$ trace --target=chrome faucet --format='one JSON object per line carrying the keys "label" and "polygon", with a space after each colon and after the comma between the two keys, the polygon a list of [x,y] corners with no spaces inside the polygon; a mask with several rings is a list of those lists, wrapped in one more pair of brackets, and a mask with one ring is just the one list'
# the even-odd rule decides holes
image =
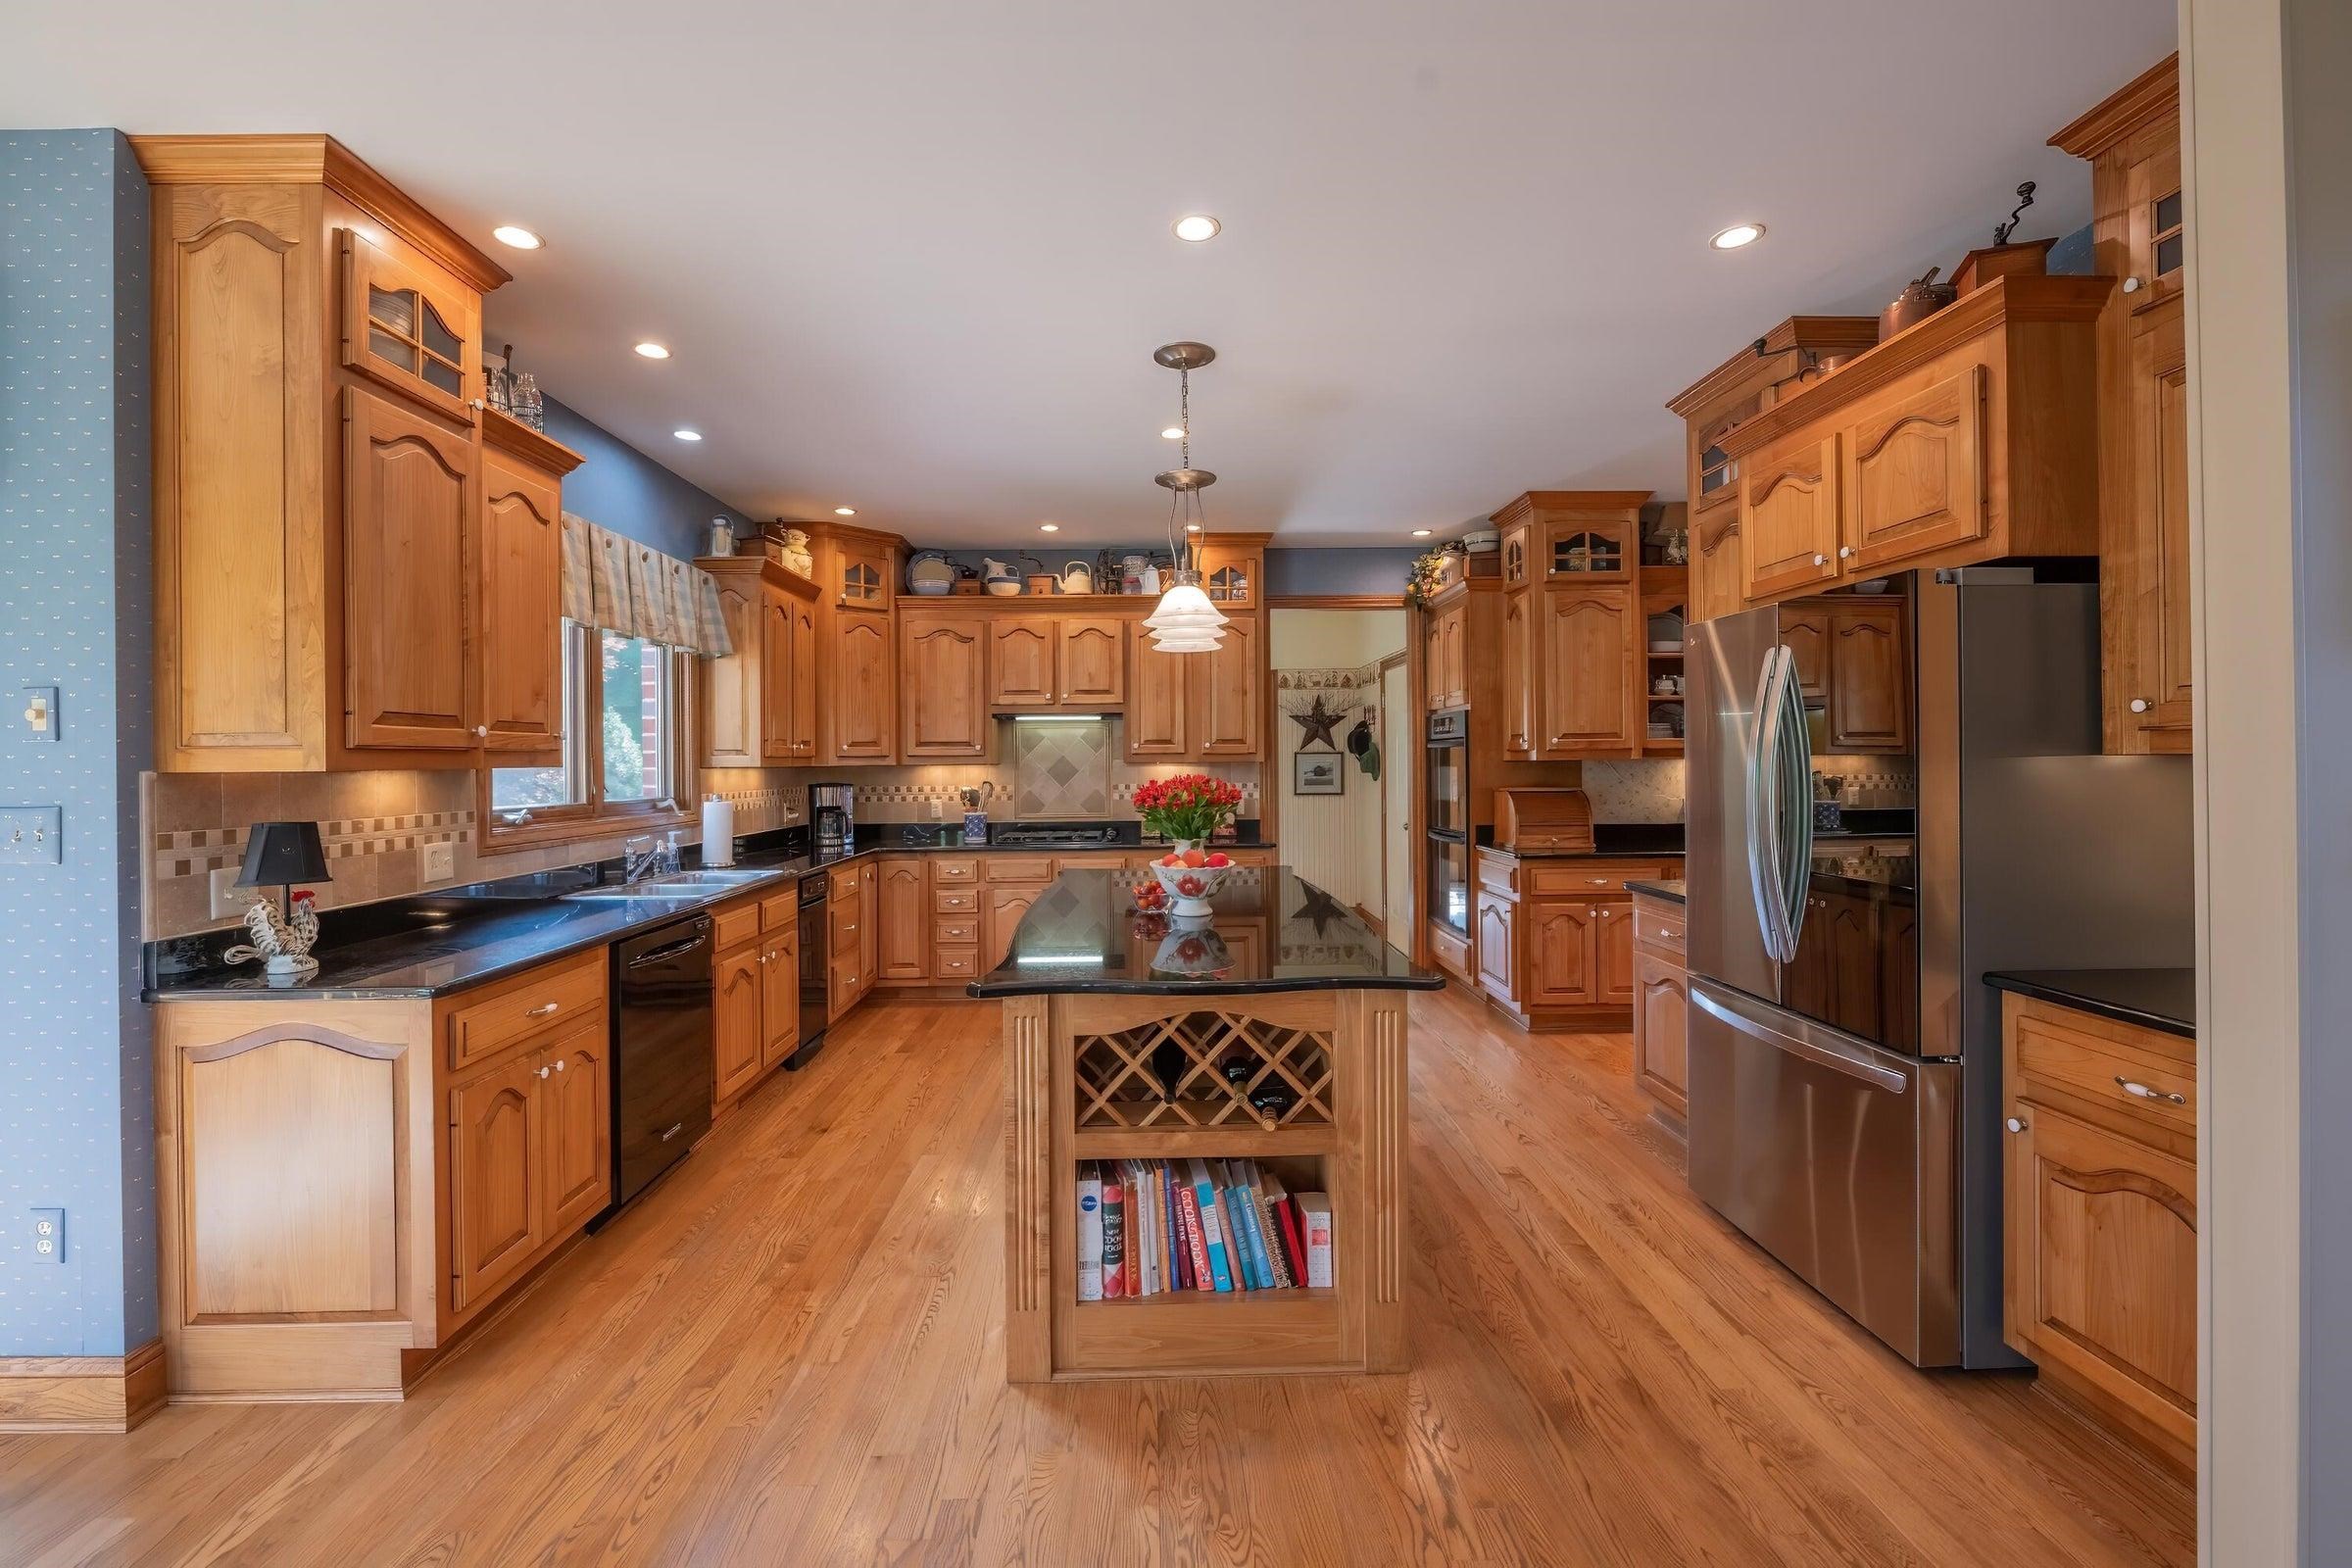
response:
{"label": "chrome faucet", "polygon": [[673,863],[665,865],[672,852],[650,835],[637,835],[624,840],[622,848],[622,880],[624,884],[633,884],[651,875],[661,874],[675,867]]}

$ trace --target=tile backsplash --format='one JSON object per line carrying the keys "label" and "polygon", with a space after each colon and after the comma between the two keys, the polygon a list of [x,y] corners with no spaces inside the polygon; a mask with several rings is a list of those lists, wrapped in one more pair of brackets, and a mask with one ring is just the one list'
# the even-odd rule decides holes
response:
{"label": "tile backsplash", "polygon": [[1683,821],[1685,801],[1685,762],[1679,759],[1617,761],[1592,760],[1582,763],[1582,787],[1591,801],[1595,821],[1611,823],[1670,823]]}

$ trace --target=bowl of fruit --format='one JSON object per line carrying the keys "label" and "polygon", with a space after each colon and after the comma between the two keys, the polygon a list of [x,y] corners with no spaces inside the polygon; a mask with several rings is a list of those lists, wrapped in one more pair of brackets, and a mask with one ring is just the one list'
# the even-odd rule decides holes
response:
{"label": "bowl of fruit", "polygon": [[1225,853],[1205,851],[1197,845],[1181,847],[1153,860],[1150,869],[1172,902],[1171,912],[1179,916],[1205,916],[1213,912],[1210,901],[1216,890],[1234,868],[1234,860]]}

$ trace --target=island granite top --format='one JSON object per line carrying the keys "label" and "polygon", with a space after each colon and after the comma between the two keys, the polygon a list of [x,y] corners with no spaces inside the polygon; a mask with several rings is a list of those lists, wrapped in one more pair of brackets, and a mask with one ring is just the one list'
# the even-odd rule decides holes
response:
{"label": "island granite top", "polygon": [[1199,922],[1136,911],[1131,895],[1142,874],[1100,870],[1066,870],[1041,894],[1020,920],[1004,962],[967,988],[969,996],[987,999],[1045,994],[1230,995],[1338,989],[1442,989],[1445,979],[1392,947],[1346,904],[1284,867],[1237,868],[1211,898],[1214,914]]}

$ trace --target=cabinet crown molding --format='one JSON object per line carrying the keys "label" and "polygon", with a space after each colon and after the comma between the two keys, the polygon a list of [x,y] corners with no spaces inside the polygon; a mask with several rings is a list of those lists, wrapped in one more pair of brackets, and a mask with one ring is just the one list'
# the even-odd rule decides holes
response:
{"label": "cabinet crown molding", "polygon": [[2016,321],[2094,321],[2114,285],[2112,276],[2018,275],[1994,279],[1861,356],[1835,374],[1814,382],[1718,437],[1718,446],[1731,457],[1741,458],[1802,429],[1983,334]]}
{"label": "cabinet crown molding", "polygon": [[560,476],[571,472],[586,461],[585,456],[495,409],[486,408],[481,411],[481,426],[485,442],[490,448],[510,454],[545,471]]}
{"label": "cabinet crown molding", "polygon": [[1763,336],[1761,355],[1752,341],[1670,401],[1665,408],[1688,420],[1720,401],[1787,378],[1791,369],[1781,358],[1799,347],[1823,353],[1861,354],[1878,343],[1878,322],[1875,317],[1831,317],[1797,316],[1786,319]]}
{"label": "cabinet crown molding", "polygon": [[353,203],[469,284],[486,294],[513,279],[503,267],[331,136],[321,133],[261,135],[227,134],[129,136],[131,148],[151,184],[322,184]]}
{"label": "cabinet crown molding", "polygon": [[2179,114],[2179,57],[2176,52],[2048,138],[2047,145],[2082,159],[2092,159],[2152,122]]}
{"label": "cabinet crown molding", "polygon": [[693,564],[705,571],[723,579],[730,576],[758,577],[765,585],[777,588],[796,598],[812,602],[819,597],[820,589],[814,578],[803,576],[760,554],[726,557],[697,557]]}

